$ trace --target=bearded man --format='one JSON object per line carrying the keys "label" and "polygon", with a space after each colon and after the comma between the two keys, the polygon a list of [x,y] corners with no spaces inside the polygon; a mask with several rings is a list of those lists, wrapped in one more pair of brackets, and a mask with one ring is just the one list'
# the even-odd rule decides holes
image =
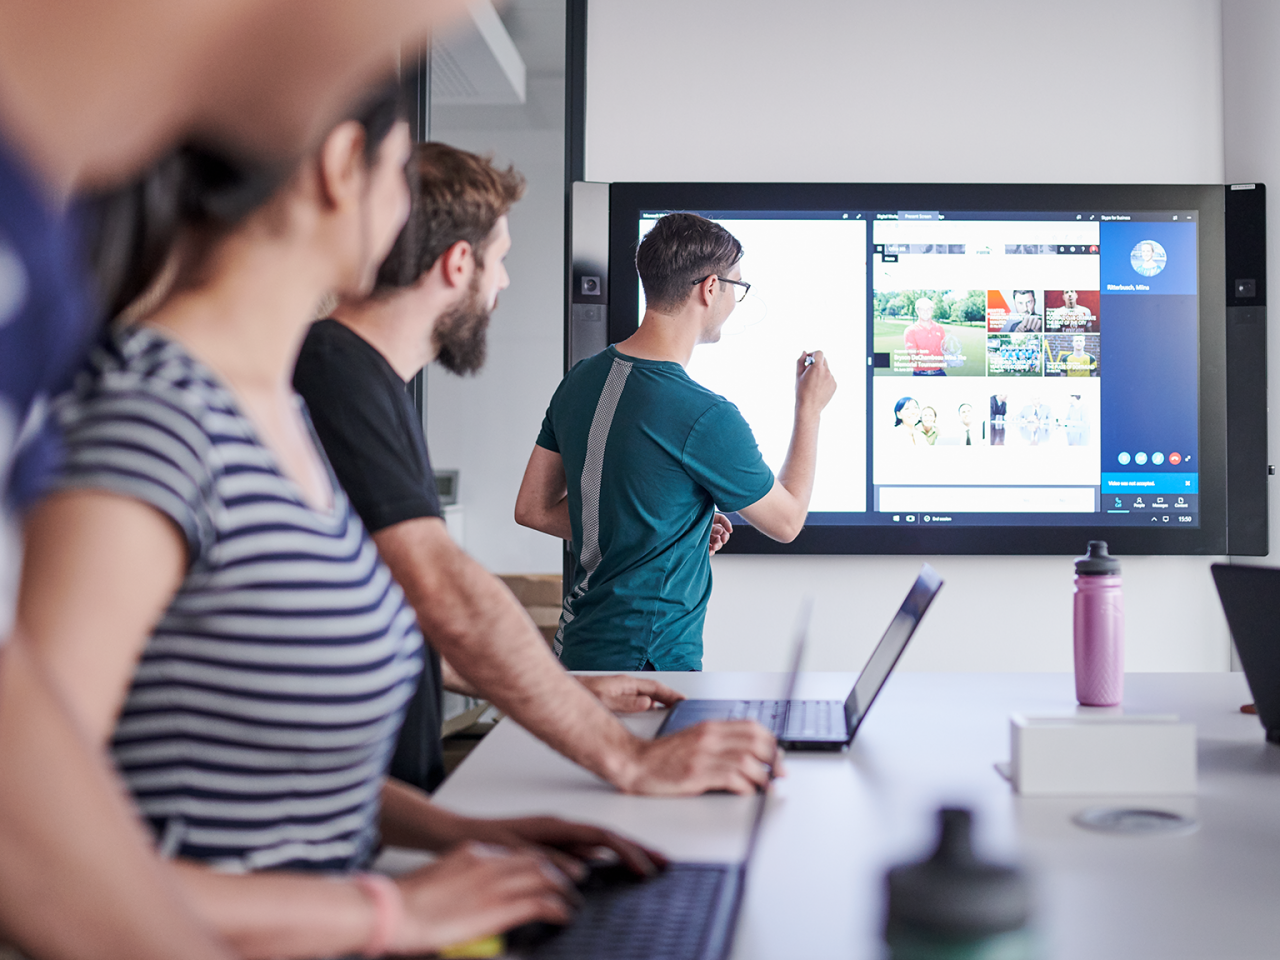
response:
{"label": "bearded man", "polygon": [[335,472],[414,609],[431,650],[390,771],[395,778],[431,791],[443,776],[440,736],[441,687],[488,699],[540,739],[626,793],[694,794],[717,789],[749,794],[766,783],[774,738],[753,721],[713,723],[656,741],[633,736],[609,711],[636,711],[683,697],[657,681],[620,676],[575,678],[563,669],[519,603],[504,585],[452,542],[443,522],[422,427],[405,385],[433,359],[455,374],[474,373],[484,362],[487,321],[509,279],[503,262],[512,242],[506,213],[523,193],[524,180],[513,169],[499,170],[487,159],[434,141],[418,145],[408,168],[414,197],[408,222],[380,270],[372,295],[364,301],[339,303],[332,317],[312,325],[293,377]]}

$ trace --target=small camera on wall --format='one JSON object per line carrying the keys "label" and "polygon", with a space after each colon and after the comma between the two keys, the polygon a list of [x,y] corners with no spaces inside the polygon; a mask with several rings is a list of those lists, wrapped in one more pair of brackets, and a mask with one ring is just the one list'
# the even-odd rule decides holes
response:
{"label": "small camera on wall", "polygon": [[602,292],[601,287],[601,278],[598,276],[583,276],[581,279],[581,294],[585,296],[600,296]]}

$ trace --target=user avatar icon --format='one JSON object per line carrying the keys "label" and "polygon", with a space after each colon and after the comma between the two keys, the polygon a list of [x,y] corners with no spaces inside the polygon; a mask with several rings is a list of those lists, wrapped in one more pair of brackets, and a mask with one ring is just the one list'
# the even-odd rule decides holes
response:
{"label": "user avatar icon", "polygon": [[1134,270],[1144,277],[1152,277],[1158,274],[1165,268],[1167,260],[1165,251],[1161,244],[1152,240],[1142,240],[1132,250],[1130,256],[1131,264]]}

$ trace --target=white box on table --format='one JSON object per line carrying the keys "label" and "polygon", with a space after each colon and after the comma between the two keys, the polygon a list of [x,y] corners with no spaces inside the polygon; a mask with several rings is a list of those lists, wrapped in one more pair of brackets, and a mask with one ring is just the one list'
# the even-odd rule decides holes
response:
{"label": "white box on table", "polygon": [[1196,732],[1194,723],[1180,722],[1176,715],[1083,714],[1060,716],[1027,716],[1016,714],[1011,717],[1011,751],[1010,778],[1016,790],[1024,796],[1089,796],[1191,794],[1196,793]]}

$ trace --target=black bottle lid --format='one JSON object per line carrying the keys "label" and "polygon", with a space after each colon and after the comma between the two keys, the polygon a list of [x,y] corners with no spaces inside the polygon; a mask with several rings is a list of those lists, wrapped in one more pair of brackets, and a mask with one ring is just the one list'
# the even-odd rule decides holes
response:
{"label": "black bottle lid", "polygon": [[1075,567],[1077,575],[1115,575],[1120,573],[1120,564],[1117,559],[1109,555],[1107,543],[1101,540],[1089,541],[1086,555],[1075,559]]}
{"label": "black bottle lid", "polygon": [[1031,911],[1029,883],[1018,868],[979,861],[973,852],[971,834],[971,812],[965,809],[944,808],[939,811],[940,835],[936,850],[928,859],[892,868],[887,874],[888,902],[886,934],[911,931],[957,940],[975,940],[1024,928]]}

